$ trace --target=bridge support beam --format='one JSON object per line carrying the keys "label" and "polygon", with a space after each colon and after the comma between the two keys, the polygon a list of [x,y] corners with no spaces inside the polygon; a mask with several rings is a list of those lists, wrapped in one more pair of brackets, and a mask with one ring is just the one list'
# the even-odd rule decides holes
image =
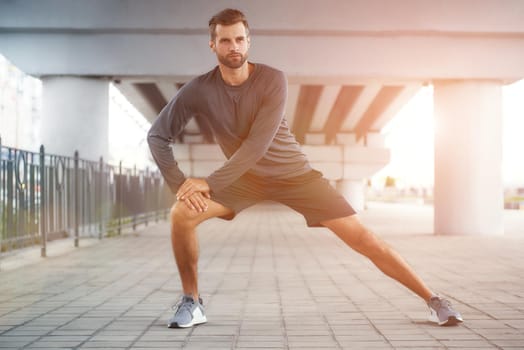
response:
{"label": "bridge support beam", "polygon": [[63,76],[42,77],[43,88],[42,95],[43,99],[41,127],[41,143],[44,144],[48,153],[73,156],[74,150],[78,150],[81,158],[97,160],[102,156],[107,160],[109,153],[108,127],[109,105],[109,84],[107,80],[94,78]]}
{"label": "bridge support beam", "polygon": [[502,106],[501,83],[493,81],[469,81],[447,80],[434,82],[434,100],[436,124],[435,147],[435,178],[434,203],[435,207],[434,228],[436,234],[451,235],[496,235],[503,234],[503,190],[501,169],[502,157]]}

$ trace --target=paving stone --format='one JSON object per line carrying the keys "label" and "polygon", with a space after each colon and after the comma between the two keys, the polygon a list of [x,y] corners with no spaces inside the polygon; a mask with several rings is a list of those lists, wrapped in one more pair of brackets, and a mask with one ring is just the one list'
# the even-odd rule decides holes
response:
{"label": "paving stone", "polygon": [[0,348],[21,347],[22,347],[29,344],[39,338],[36,336],[0,336]]}
{"label": "paving stone", "polygon": [[260,344],[252,343],[254,344],[244,343],[240,344],[240,343],[234,348],[238,350],[244,349],[245,350],[247,349],[252,350],[263,350],[272,349],[276,350],[281,349],[287,349],[287,346],[285,346],[271,343],[267,344]]}
{"label": "paving stone", "polygon": [[[166,347],[157,347],[148,346],[144,347],[132,347],[129,349],[134,350],[165,350],[166,348]],[[183,345],[184,344],[174,344],[169,348],[175,349],[182,349]],[[167,347],[168,348],[170,347]]]}
{"label": "paving stone", "polygon": [[49,338],[45,338],[45,340],[40,340],[35,342],[31,344],[31,347],[36,348],[48,348],[53,349],[72,348],[76,347],[80,345],[81,345],[82,341],[76,340],[57,340]]}
{"label": "paving stone", "polygon": [[[336,337],[337,341],[342,342],[366,341],[384,341],[385,337],[377,333],[372,333],[369,332],[361,334],[343,335],[336,335]],[[420,340],[424,339],[425,340],[427,339],[427,335],[417,339],[408,339],[411,340]],[[390,337],[386,338],[388,341],[395,340]],[[410,338],[408,337],[402,337],[405,338]]]}
{"label": "paving stone", "polygon": [[389,344],[391,344],[394,348],[399,349],[410,348],[414,349],[418,349],[428,347],[438,347],[444,345],[438,341],[434,340],[425,339],[423,340],[388,340]]}
{"label": "paving stone", "polygon": [[184,346],[185,342],[183,341],[146,341],[148,342],[141,341],[137,341],[133,346],[133,347],[144,348],[175,348]]}
{"label": "paving stone", "polygon": [[491,344],[485,341],[479,340],[455,340],[451,341],[441,341],[443,345],[447,347],[448,348],[471,349],[483,349],[487,348],[489,349],[498,348],[494,345],[496,344]]}
{"label": "paving stone", "polygon": [[56,329],[58,330],[54,330],[50,334],[48,330],[45,334],[49,333],[49,336],[87,336],[91,335],[96,332],[94,331],[96,330],[76,330],[60,329]]}
{"label": "paving stone", "polygon": [[513,339],[505,339],[503,340],[495,340],[491,341],[496,345],[505,348],[518,348],[519,346],[521,349],[524,345],[524,340],[522,339],[517,340]]}
{"label": "paving stone", "polygon": [[393,349],[392,345],[388,344],[387,342],[373,341],[353,341],[351,342],[341,342],[340,344],[343,349]]}
{"label": "paving stone", "polygon": [[129,347],[132,343],[133,342],[127,341],[89,341],[83,344],[82,344],[81,348],[125,348]]}

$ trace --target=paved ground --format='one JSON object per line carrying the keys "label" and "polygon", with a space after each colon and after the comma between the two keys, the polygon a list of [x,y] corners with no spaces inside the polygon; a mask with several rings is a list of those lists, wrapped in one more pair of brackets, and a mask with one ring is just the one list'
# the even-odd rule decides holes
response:
{"label": "paved ground", "polygon": [[381,275],[370,262],[350,250],[324,229],[306,229],[301,217],[282,207],[262,205],[247,211],[230,223],[218,220],[209,221],[202,226],[199,234],[201,247],[201,288],[210,323],[188,330],[167,329],[164,324],[181,291],[170,250],[167,224],[157,224],[138,233],[110,239],[32,264],[0,272],[0,348],[54,348],[156,349],[175,348],[198,349],[371,349],[524,348],[524,222],[521,216],[512,217],[510,233],[503,237],[451,237],[431,235],[431,212],[427,208],[403,207],[389,208],[375,207],[362,215],[362,219],[400,252],[438,292],[448,296],[465,317],[466,323],[457,327],[437,327],[427,322],[425,304],[401,286]]}

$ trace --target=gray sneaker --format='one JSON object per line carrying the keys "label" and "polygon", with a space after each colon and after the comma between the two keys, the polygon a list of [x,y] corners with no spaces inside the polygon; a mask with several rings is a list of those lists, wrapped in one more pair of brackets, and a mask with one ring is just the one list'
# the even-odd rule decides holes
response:
{"label": "gray sneaker", "polygon": [[433,296],[430,300],[428,304],[430,310],[429,321],[437,323],[441,326],[448,326],[455,325],[464,321],[460,313],[455,310],[451,307],[451,303],[446,299],[437,296]]}
{"label": "gray sneaker", "polygon": [[167,325],[170,328],[186,328],[190,327],[207,322],[207,319],[205,315],[202,301],[201,297],[196,303],[192,296],[184,295],[179,302],[172,308],[176,310],[174,316],[169,319]]}

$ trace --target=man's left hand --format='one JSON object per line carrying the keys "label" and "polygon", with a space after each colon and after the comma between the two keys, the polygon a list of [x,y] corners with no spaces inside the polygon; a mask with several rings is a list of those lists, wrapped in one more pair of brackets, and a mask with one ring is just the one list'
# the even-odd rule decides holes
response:
{"label": "man's left hand", "polygon": [[184,200],[193,194],[193,193],[198,192],[202,193],[205,197],[210,198],[210,188],[208,184],[204,179],[188,178],[184,182],[180,187],[177,192],[176,196],[177,200]]}

